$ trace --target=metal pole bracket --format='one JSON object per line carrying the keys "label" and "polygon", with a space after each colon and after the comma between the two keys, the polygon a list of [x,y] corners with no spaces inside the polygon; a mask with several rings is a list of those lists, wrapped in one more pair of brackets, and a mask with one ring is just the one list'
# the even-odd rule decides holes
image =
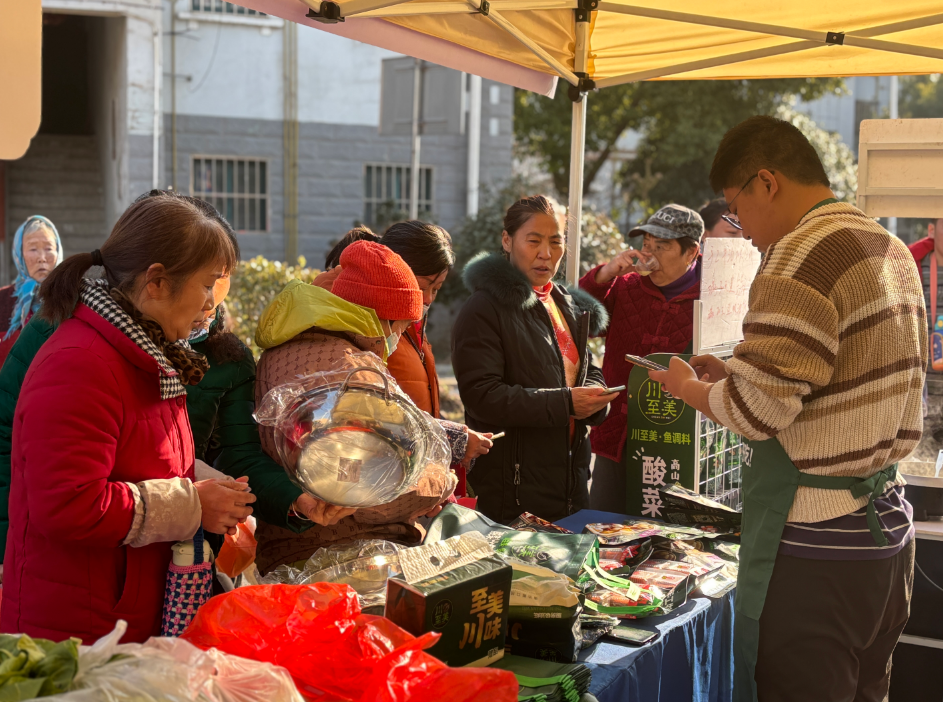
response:
{"label": "metal pole bracket", "polygon": [[591,21],[591,12],[597,10],[599,5],[599,0],[578,0],[577,5],[574,11],[576,20],[578,22],[587,22]]}
{"label": "metal pole bracket", "polygon": [[317,12],[311,8],[305,16],[324,24],[334,24],[340,22],[344,22],[345,18],[341,14],[341,9],[338,3],[328,0],[321,0],[320,8]]}
{"label": "metal pole bracket", "polygon": [[826,38],[825,43],[828,45],[843,45],[845,40],[845,34],[842,32],[826,32]]}

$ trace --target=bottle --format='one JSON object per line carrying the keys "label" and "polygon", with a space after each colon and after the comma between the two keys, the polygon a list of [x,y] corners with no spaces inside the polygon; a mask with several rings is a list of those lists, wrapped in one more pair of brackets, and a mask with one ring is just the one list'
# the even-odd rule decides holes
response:
{"label": "bottle", "polygon": [[[172,547],[173,561],[173,565],[182,567],[195,565],[195,549],[193,540],[187,540],[175,543]],[[213,552],[209,545],[203,541],[203,562],[212,562],[213,558]]]}

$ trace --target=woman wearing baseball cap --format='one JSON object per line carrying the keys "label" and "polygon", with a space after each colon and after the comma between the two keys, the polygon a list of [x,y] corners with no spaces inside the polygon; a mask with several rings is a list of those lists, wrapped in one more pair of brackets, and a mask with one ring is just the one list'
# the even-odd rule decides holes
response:
{"label": "woman wearing baseball cap", "polygon": [[[632,365],[625,361],[625,354],[644,356],[655,352],[682,353],[691,345],[693,330],[693,302],[700,297],[700,242],[704,234],[704,222],[698,213],[681,205],[671,204],[661,208],[644,224],[631,231],[628,236],[644,235],[642,251],[631,249],[621,253],[612,260],[589,271],[580,281],[580,287],[606,306],[611,318],[606,337],[603,372],[608,388],[627,384]],[[626,389],[612,403],[608,419],[592,431],[591,442],[595,458],[590,491],[590,505],[592,509],[624,513],[626,488],[623,454],[626,442]]]}
{"label": "woman wearing baseball cap", "polygon": [[[415,276],[403,259],[387,247],[365,239],[349,245],[340,256],[341,269],[329,290],[295,280],[289,283],[262,314],[255,341],[264,351],[257,366],[256,401],[258,405],[269,390],[299,376],[335,368],[350,352],[369,351],[386,361],[396,348],[409,325],[423,317],[423,294]],[[326,526],[316,525],[301,534],[260,522],[256,536],[260,545],[257,563],[263,574],[281,564],[306,561],[318,547],[359,539],[381,539],[419,543],[422,534],[412,523],[419,516],[433,512],[450,497],[457,480],[436,478],[422,479],[417,488],[389,504],[370,509],[368,518],[352,509],[324,504]],[[455,463],[464,459],[468,441],[464,426],[445,422]],[[271,427],[260,427],[263,450],[280,463]],[[476,451],[486,453],[491,444],[488,434]]]}

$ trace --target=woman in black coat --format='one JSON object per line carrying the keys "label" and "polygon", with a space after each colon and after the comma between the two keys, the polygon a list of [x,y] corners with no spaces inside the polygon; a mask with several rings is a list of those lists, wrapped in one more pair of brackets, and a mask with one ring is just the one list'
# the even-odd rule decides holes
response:
{"label": "woman in black coat", "polygon": [[592,364],[587,345],[589,336],[599,334],[608,322],[606,310],[593,298],[577,289],[571,292],[550,280],[556,275],[566,246],[560,219],[549,200],[536,195],[516,202],[506,213],[502,238],[503,254],[479,255],[466,266],[463,279],[472,294],[458,317],[452,333],[452,361],[469,428],[482,432],[507,432],[505,437],[496,441],[489,454],[478,458],[468,476],[481,512],[497,521],[508,522],[527,511],[552,522],[587,507],[590,456],[589,427],[601,424],[616,393],[607,393],[601,370]]}

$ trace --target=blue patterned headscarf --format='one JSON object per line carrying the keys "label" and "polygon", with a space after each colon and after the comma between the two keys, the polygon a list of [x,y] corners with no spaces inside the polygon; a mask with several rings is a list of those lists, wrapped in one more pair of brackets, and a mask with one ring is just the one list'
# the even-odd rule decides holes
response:
{"label": "blue patterned headscarf", "polygon": [[13,294],[16,301],[14,309],[11,316],[9,328],[4,338],[8,338],[12,334],[24,327],[32,313],[38,311],[40,304],[38,296],[39,282],[30,277],[23,255],[23,240],[25,235],[36,230],[35,224],[40,223],[53,233],[57,247],[56,267],[63,261],[63,253],[62,244],[57,229],[48,218],[38,215],[34,215],[27,218],[16,231],[12,248],[13,259],[17,272]]}

